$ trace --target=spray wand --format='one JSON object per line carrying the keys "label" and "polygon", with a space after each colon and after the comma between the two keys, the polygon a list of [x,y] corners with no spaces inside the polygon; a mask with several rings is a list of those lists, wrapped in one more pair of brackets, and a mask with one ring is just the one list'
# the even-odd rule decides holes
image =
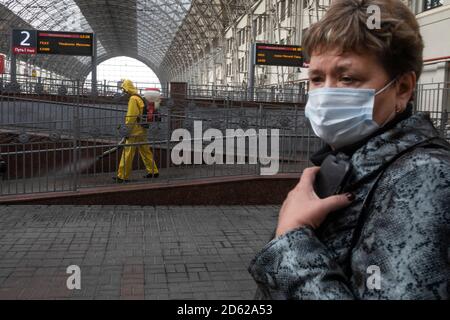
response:
{"label": "spray wand", "polygon": [[119,149],[124,143],[125,145],[126,140],[125,136],[118,144],[117,146],[105,152],[101,155],[98,158],[97,156],[96,162],[101,160],[105,158],[107,156],[113,153]]}

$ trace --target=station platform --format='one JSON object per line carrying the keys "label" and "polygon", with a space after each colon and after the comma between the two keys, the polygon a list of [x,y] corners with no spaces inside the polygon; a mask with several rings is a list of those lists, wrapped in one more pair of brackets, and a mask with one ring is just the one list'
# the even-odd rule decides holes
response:
{"label": "station platform", "polygon": [[[252,299],[257,286],[247,270],[251,260],[269,239],[275,226],[279,210],[279,206],[162,206],[156,207],[118,206],[0,206],[0,299],[192,299],[199,300],[220,299]],[[68,290],[66,284],[69,275],[66,271],[72,264],[81,268],[81,290]]]}

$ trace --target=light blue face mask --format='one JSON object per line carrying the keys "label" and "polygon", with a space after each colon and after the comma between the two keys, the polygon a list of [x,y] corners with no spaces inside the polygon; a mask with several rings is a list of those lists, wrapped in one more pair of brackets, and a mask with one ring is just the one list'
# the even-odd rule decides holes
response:
{"label": "light blue face mask", "polygon": [[[341,88],[322,88],[311,91],[305,111],[305,116],[309,119],[315,134],[335,149],[355,143],[367,137],[381,127],[373,120],[374,105],[376,96],[382,93],[395,83],[396,79],[394,79],[383,88],[377,92],[373,89]],[[392,119],[388,119],[384,125]]]}

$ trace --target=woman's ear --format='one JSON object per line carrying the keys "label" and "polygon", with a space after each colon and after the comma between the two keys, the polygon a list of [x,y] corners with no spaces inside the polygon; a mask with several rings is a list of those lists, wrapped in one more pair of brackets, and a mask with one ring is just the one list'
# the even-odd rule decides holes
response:
{"label": "woman's ear", "polygon": [[397,85],[397,89],[396,104],[402,113],[406,108],[408,104],[413,96],[416,87],[417,79],[415,72],[411,71],[402,75],[398,78]]}

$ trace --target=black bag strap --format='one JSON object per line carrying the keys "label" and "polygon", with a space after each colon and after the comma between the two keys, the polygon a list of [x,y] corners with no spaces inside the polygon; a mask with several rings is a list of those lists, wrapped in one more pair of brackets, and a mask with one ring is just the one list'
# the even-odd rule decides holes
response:
{"label": "black bag strap", "polygon": [[367,219],[368,213],[368,207],[372,200],[376,189],[383,175],[390,166],[399,159],[406,154],[413,151],[418,148],[425,147],[437,147],[446,149],[450,151],[450,143],[443,139],[439,137],[435,137],[422,142],[417,144],[412,147],[405,150],[397,155],[383,166],[376,178],[365,199],[364,200],[360,216],[358,218],[357,224],[352,237],[349,253],[349,259],[350,257],[350,252],[355,248],[357,244],[363,229],[365,220]]}
{"label": "black bag strap", "polygon": [[[145,128],[147,120],[148,109],[148,105],[146,101],[141,95],[137,94],[133,94],[132,96],[135,96],[141,99],[144,105],[142,113],[137,118],[137,123],[144,122],[144,124],[140,124],[141,126],[141,127]],[[142,116],[142,120],[141,118]]]}
{"label": "black bag strap", "polygon": [[146,101],[141,95],[137,94],[133,94],[132,96],[135,96],[141,99],[144,105],[142,116],[143,115],[147,113],[147,105]]}

